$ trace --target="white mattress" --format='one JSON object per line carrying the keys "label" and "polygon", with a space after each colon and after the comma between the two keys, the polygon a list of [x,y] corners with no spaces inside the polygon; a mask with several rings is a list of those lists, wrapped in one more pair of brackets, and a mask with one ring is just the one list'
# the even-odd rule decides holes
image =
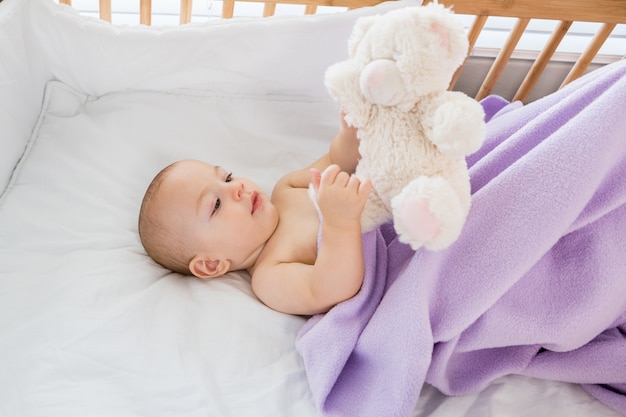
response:
{"label": "white mattress", "polygon": [[[284,173],[309,163],[325,151],[337,128],[337,108],[324,91],[321,81],[324,68],[344,55],[344,41],[357,15],[385,10],[398,4],[333,16],[244,21],[169,29],[115,28],[80,17],[67,8],[45,0],[4,0],[0,5],[0,128],[3,153],[0,162],[5,178],[0,184],[0,416],[27,416],[234,416],[311,417],[320,415],[313,405],[302,363],[294,347],[294,339],[305,318],[280,314],[263,306],[252,294],[246,273],[231,273],[221,279],[205,281],[170,273],[153,263],[143,251],[136,232],[137,213],[143,193],[153,175],[167,163],[187,157],[218,163],[238,175],[254,178],[269,192],[275,180]],[[413,416],[607,416],[616,415],[574,385],[511,376],[498,381],[480,394],[450,399],[427,386]]]}

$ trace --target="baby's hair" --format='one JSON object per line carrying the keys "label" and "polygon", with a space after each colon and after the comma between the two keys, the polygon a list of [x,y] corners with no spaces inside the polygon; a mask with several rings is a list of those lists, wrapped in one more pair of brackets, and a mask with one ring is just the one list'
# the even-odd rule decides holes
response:
{"label": "baby's hair", "polygon": [[148,255],[156,262],[162,266],[172,271],[186,275],[192,275],[188,267],[190,259],[187,246],[179,234],[175,233],[165,222],[158,208],[159,202],[159,192],[163,183],[172,169],[176,166],[177,162],[174,162],[161,170],[153,179],[147,189],[144,195],[139,213],[138,230],[141,242]]}

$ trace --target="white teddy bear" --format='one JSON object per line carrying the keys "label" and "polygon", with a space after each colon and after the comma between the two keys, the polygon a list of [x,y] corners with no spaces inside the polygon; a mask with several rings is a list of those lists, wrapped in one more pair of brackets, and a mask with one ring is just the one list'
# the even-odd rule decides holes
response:
{"label": "white teddy bear", "polygon": [[414,250],[422,246],[431,250],[441,250],[457,240],[470,208],[470,183],[465,157],[479,149],[485,137],[484,112],[480,104],[463,93],[446,91],[457,68],[464,62],[469,46],[464,27],[449,9],[433,2],[425,6],[413,6],[395,10],[382,15],[363,17],[357,20],[348,43],[350,59],[329,66],[325,76],[325,84],[331,96],[340,102],[348,124],[358,128],[360,158],[355,175],[362,179],[369,178],[374,185],[362,217],[363,232],[368,231],[393,218],[400,241],[410,244]]}

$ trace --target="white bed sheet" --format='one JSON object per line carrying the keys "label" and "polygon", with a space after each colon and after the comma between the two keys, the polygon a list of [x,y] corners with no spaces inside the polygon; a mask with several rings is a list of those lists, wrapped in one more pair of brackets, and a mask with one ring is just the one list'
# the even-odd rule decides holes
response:
{"label": "white bed sheet", "polygon": [[[251,176],[268,188],[286,166],[304,165],[312,155],[319,154],[324,142],[315,138],[330,137],[335,119],[328,102],[213,95],[148,92],[113,93],[94,99],[55,81],[48,85],[43,112],[30,149],[1,208],[0,229],[6,239],[0,258],[2,268],[1,339],[3,366],[0,378],[1,396],[7,415],[151,415],[245,416],[316,415],[310,400],[305,374],[292,342],[303,319],[274,312],[254,299],[245,274],[232,274],[224,279],[204,281],[174,275],[155,265],[143,252],[136,233],[136,220],[143,190],[156,171],[169,162],[186,157],[218,162],[238,175]],[[302,114],[317,114],[317,124],[309,124],[308,132],[301,132]],[[304,141],[287,140],[303,136]]]}
{"label": "white bed sheet", "polygon": [[[337,127],[337,109],[320,86],[324,67],[343,53],[343,45],[330,37],[348,33],[355,16],[272,20],[277,26],[257,22],[176,30],[115,29],[80,17],[67,8],[44,0],[6,0],[0,4],[0,22],[8,10],[13,18],[19,14],[22,25],[0,26],[0,39],[18,39],[27,31],[21,55],[34,50],[45,51],[45,59],[4,61],[4,81],[18,81],[0,83],[4,108],[23,94],[27,79],[10,78],[16,69],[28,68],[33,80],[24,110],[0,113],[1,143],[24,153],[1,161],[13,177],[0,200],[0,416],[29,416],[227,416],[319,417],[312,402],[304,370],[293,343],[304,318],[281,314],[264,307],[252,294],[246,273],[232,273],[222,279],[206,281],[178,276],[157,266],[143,253],[136,231],[137,213],[143,192],[153,175],[169,162],[188,157],[219,163],[236,174],[256,179],[268,192],[282,173],[305,165],[324,152]],[[616,415],[574,385],[509,376],[473,396],[448,398],[427,386],[413,416],[450,417],[473,416],[611,416]],[[264,42],[274,39],[302,21],[304,29],[274,54],[252,53]],[[308,42],[314,45],[325,44],[272,75],[275,61]],[[245,49],[255,68],[241,67],[225,48]],[[153,49],[127,64],[133,53],[157,44],[156,40],[166,40],[164,49]],[[148,71],[160,59],[178,49],[178,58]],[[36,91],[44,74],[55,74],[44,91]],[[226,43],[220,26],[235,34],[237,42]],[[209,32],[223,43],[203,46]],[[0,43],[3,60],[12,43]],[[264,28],[251,44],[245,36]],[[189,45],[207,50],[182,53]],[[129,50],[114,47],[132,40]],[[90,41],[103,47],[86,50]],[[108,64],[109,72],[100,70],[99,62]],[[331,34],[312,36],[325,28]]]}

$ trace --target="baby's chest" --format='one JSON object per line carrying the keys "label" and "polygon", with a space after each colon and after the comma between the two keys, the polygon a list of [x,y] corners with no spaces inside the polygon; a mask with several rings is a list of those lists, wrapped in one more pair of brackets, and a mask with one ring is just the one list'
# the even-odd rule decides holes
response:
{"label": "baby's chest", "polygon": [[318,215],[307,195],[306,200],[298,202],[293,201],[281,210],[279,208],[280,219],[279,224],[274,236],[276,244],[275,249],[277,259],[281,262],[297,262],[309,264],[314,264],[317,254],[317,242],[320,222]]}

